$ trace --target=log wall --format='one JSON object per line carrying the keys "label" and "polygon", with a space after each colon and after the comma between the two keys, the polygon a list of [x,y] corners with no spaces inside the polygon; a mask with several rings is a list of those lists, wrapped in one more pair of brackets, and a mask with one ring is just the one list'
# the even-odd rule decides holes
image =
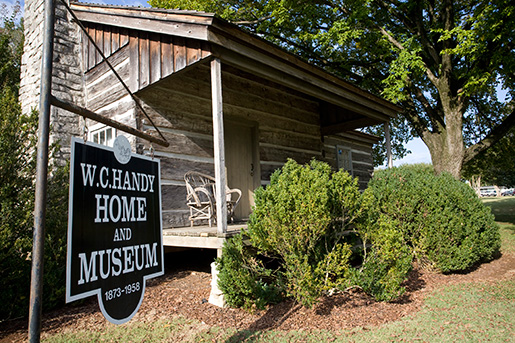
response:
{"label": "log wall", "polygon": [[[247,74],[224,65],[222,74],[224,113],[225,120],[249,122],[255,123],[258,128],[258,144],[262,186],[268,184],[272,173],[290,158],[300,163],[306,163],[315,158],[326,161],[336,170],[336,145],[342,145],[352,150],[354,176],[359,177],[360,188],[365,188],[373,169],[371,151],[373,140],[362,142],[353,139],[353,134],[327,136],[323,142],[320,131],[318,102],[304,95]],[[214,175],[210,76],[209,65],[200,64],[184,73],[172,77],[138,93],[146,103],[154,121],[171,144],[169,148],[156,147],[155,155],[161,158],[163,169],[164,194],[178,194],[173,202],[167,205],[163,214],[168,226],[179,226],[184,224],[184,214],[187,209],[183,204],[186,192],[183,186],[183,174],[190,169]],[[145,123],[145,128],[152,132],[152,127]]]}
{"label": "log wall", "polygon": [[[191,169],[214,176],[210,67],[207,58],[211,54],[208,46],[195,40],[150,34],[130,30],[124,31],[102,26],[92,26],[87,30],[107,56],[117,72],[143,103],[145,110],[171,145],[166,148],[153,146],[155,156],[161,159],[163,212],[164,227],[177,227],[187,225],[189,212],[185,204],[186,194],[183,175]],[[316,99],[234,68],[222,63],[222,75],[224,118],[229,121],[252,123],[257,129],[257,152],[260,166],[260,178],[262,186],[269,183],[270,175],[290,158],[304,164],[314,158],[327,161],[336,169],[336,145],[343,145],[352,149],[354,175],[360,177],[360,186],[365,187],[372,170],[371,144],[355,141],[351,135],[322,137],[320,130],[320,112],[322,107]],[[92,48],[92,44],[83,40],[83,62],[87,69],[85,79],[88,109],[111,116],[124,123],[150,132],[155,131],[149,120],[136,110],[133,101],[111,71]],[[150,149],[148,142],[130,137],[139,153],[149,153]]]}

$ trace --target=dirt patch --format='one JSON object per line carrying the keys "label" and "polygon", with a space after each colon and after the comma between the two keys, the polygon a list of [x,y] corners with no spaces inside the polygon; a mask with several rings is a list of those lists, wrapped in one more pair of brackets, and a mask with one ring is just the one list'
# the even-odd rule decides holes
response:
{"label": "dirt patch", "polygon": [[[239,330],[262,330],[267,329],[290,330],[302,330],[323,329],[330,330],[379,325],[400,319],[419,310],[426,295],[437,287],[452,283],[493,281],[515,277],[515,254],[506,254],[495,260],[481,265],[470,273],[445,275],[415,270],[410,275],[406,283],[407,291],[400,299],[392,303],[377,302],[365,294],[357,290],[325,297],[312,309],[307,309],[291,301],[271,306],[267,310],[250,313],[244,310],[227,308],[221,309],[206,302],[209,297],[211,277],[206,266],[199,268],[191,258],[188,266],[169,269],[164,277],[148,281],[144,300],[138,312],[132,321],[145,323],[177,316],[199,320],[208,326],[233,327]],[[96,297],[91,297],[80,305],[70,304],[61,309],[43,314],[42,337],[59,332],[67,332],[79,330],[102,330],[111,325],[100,313]],[[14,320],[0,324],[0,342],[24,342],[27,338],[27,320]]]}

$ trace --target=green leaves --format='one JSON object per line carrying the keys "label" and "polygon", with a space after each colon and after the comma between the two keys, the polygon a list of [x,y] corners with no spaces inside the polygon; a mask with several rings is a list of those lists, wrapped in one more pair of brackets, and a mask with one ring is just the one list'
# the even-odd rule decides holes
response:
{"label": "green leaves", "polygon": [[[3,16],[3,27],[0,32],[0,249],[0,301],[3,305],[0,309],[0,320],[27,315],[28,310],[31,264],[33,214],[34,206],[35,163],[36,146],[37,113],[22,114],[18,98],[21,57],[21,49],[23,45],[23,28],[16,23],[19,8],[15,7],[10,16]],[[46,221],[45,254],[45,267],[43,295],[43,308],[47,309],[64,302],[66,247],[68,180],[68,168],[53,165],[49,167],[48,206]],[[58,148],[54,146],[52,151]]]}
{"label": "green leaves", "polygon": [[382,93],[383,96],[394,103],[398,103],[410,99],[409,90],[409,85],[422,74],[424,73],[425,67],[423,60],[420,54],[421,49],[412,38],[404,43],[407,46],[413,46],[408,49],[404,49],[400,51],[396,59],[390,64],[389,75],[382,83],[385,87]]}
{"label": "green leaves", "polygon": [[[351,283],[354,268],[350,264],[360,260],[359,252],[355,248],[360,245],[360,237],[366,233],[364,227],[374,200],[370,193],[361,194],[356,180],[344,171],[332,172],[328,164],[314,160],[305,165],[300,165],[290,159],[283,167],[272,175],[270,185],[255,191],[255,205],[248,224],[248,229],[244,234],[249,237],[250,247],[241,247],[241,237],[227,244],[222,254],[220,275],[223,280],[219,284],[223,292],[229,294],[233,306],[262,305],[271,302],[268,300],[269,293],[263,293],[263,286],[274,294],[289,295],[306,307],[312,307],[325,291]],[[387,274],[391,271],[390,265],[396,265],[398,256],[387,256],[388,252],[384,252],[384,258],[391,262],[383,267]],[[263,260],[272,260],[272,270],[264,264]],[[398,285],[388,283],[392,288],[398,291]],[[233,247],[238,247],[236,255]]]}
{"label": "green leaves", "polygon": [[370,191],[376,196],[377,201],[376,214],[378,231],[385,226],[395,227],[402,236],[403,241],[412,250],[414,257],[423,262],[428,261],[437,269],[443,272],[464,271],[480,261],[489,260],[499,251],[500,245],[499,229],[490,212],[478,199],[471,187],[455,179],[448,174],[435,175],[429,165],[418,165],[414,166],[405,166],[377,172],[369,186]]}
{"label": "green leaves", "polygon": [[[402,116],[411,125],[412,133],[422,138],[429,148],[437,170],[446,170],[459,179],[464,153],[452,147],[456,145],[472,146],[481,141],[506,115],[512,107],[515,81],[515,55],[513,51],[513,33],[515,29],[515,5],[509,0],[478,1],[474,2],[458,0],[448,1],[355,1],[233,0],[221,1],[151,0],[150,4],[154,6],[158,3],[169,8],[176,7],[214,11],[224,18],[268,40],[364,89],[398,104],[404,108]],[[495,92],[499,82],[511,95],[506,99],[497,99]],[[393,131],[393,140],[402,143],[409,138],[402,132]],[[445,136],[449,136],[454,143],[446,144]],[[374,150],[384,156],[384,152],[379,147]],[[403,150],[397,148],[397,153],[402,156]]]}
{"label": "green leaves", "polygon": [[287,295],[307,307],[312,307],[325,292],[334,288],[360,287],[380,301],[393,301],[405,292],[403,285],[411,268],[414,257],[420,266],[427,266],[443,272],[464,271],[479,262],[491,259],[499,251],[500,243],[499,231],[489,210],[483,206],[470,187],[456,180],[449,174],[435,175],[430,165],[405,166],[376,172],[369,188],[362,194],[358,190],[356,180],[344,172],[333,173],[327,164],[315,161],[302,166],[290,159],[282,169],[273,174],[269,185],[256,191],[254,209],[245,236],[251,241],[249,246],[244,246],[242,236],[225,245],[221,260],[220,287],[228,296],[233,306],[262,307]]}

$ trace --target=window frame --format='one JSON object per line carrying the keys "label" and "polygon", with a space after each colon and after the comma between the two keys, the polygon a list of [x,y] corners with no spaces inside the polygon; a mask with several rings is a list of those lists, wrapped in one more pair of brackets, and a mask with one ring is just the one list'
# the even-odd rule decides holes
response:
{"label": "window frame", "polygon": [[[101,124],[96,124],[92,126],[91,127],[88,134],[88,140],[95,143],[111,147],[113,147],[114,141],[117,135],[117,130],[113,127],[107,125]],[[108,140],[107,136],[108,131],[112,131],[111,137]],[[105,133],[104,140],[104,142],[102,142],[101,137],[101,133]],[[97,140],[95,140],[96,136],[97,134],[98,136]]]}

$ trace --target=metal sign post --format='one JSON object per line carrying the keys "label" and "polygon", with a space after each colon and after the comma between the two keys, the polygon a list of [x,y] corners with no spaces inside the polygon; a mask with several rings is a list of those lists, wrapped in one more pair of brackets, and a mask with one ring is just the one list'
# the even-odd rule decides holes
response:
{"label": "metal sign post", "polygon": [[45,223],[46,211],[47,185],[48,159],[49,141],[49,129],[51,98],[52,72],[55,8],[53,0],[45,0],[44,7],[44,30],[41,75],[38,136],[37,155],[36,180],[33,239],[32,263],[30,297],[29,322],[29,329],[28,338],[31,343],[40,341],[41,323],[43,276]]}

